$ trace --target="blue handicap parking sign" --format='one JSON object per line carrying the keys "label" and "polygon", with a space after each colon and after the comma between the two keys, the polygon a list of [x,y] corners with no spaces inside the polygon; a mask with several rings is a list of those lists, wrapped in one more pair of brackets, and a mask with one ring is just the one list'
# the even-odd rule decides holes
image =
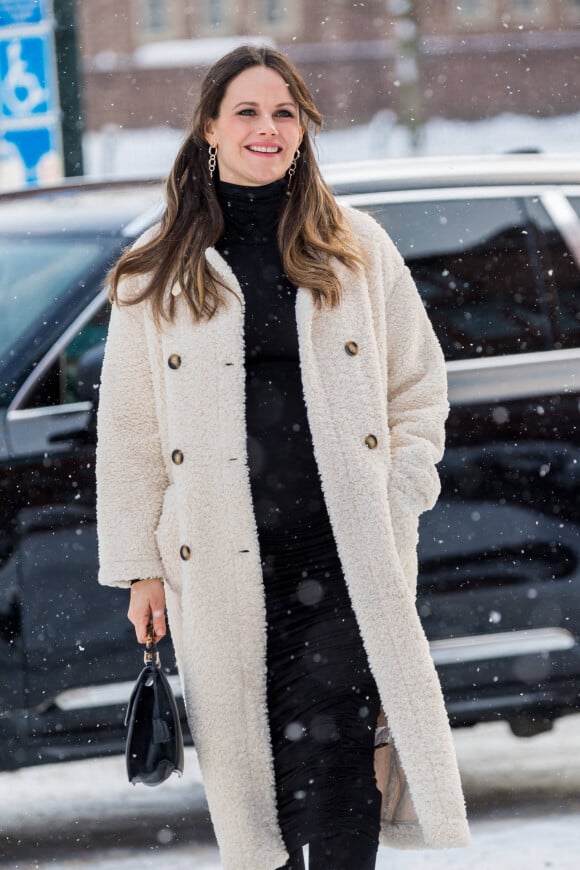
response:
{"label": "blue handicap parking sign", "polygon": [[62,176],[62,148],[58,94],[51,0],[0,0],[0,161],[3,183],[9,187],[53,182]]}
{"label": "blue handicap parking sign", "polygon": [[0,94],[2,107],[1,114],[6,118],[23,118],[47,113],[55,108],[55,89],[52,72],[52,42],[49,36],[40,36],[2,40],[0,30]]}
{"label": "blue handicap parking sign", "polygon": [[0,0],[0,27],[28,24],[38,24],[47,18],[48,12],[46,0]]}
{"label": "blue handicap parking sign", "polygon": [[11,131],[4,134],[5,141],[13,146],[20,157],[23,171],[27,183],[36,183],[52,181],[60,168],[60,143],[59,132],[56,127],[25,130]]}

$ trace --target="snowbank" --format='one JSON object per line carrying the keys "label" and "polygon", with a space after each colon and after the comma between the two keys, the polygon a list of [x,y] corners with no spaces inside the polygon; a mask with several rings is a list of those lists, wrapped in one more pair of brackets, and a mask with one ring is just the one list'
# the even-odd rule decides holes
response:
{"label": "snowbank", "polygon": [[[547,152],[574,153],[580,151],[580,113],[552,118],[539,118],[506,114],[474,122],[433,119],[424,126],[418,146],[414,148],[409,130],[397,123],[392,112],[385,110],[376,116],[370,124],[321,133],[317,140],[319,159],[324,162],[415,156],[495,153],[523,149],[536,149]],[[146,175],[165,175],[169,170],[183,137],[183,132],[167,127],[161,127],[139,130],[127,130],[111,126],[101,131],[86,134],[84,140],[85,166],[87,175],[111,177],[132,177]]]}

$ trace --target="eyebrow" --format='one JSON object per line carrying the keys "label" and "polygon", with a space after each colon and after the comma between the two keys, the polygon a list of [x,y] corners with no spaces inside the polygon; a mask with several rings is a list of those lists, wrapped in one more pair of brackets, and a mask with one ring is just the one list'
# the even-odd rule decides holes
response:
{"label": "eyebrow", "polygon": [[[259,103],[252,101],[241,101],[233,107],[235,109],[241,105],[245,105],[254,107],[258,107]],[[291,106],[296,108],[296,103],[291,101],[287,101],[282,103],[276,104],[276,108],[279,108],[283,106]]]}

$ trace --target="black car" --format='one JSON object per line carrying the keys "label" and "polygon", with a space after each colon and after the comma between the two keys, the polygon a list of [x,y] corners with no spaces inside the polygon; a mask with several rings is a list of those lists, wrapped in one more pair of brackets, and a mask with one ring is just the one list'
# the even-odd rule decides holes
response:
{"label": "black car", "polygon": [[[445,458],[440,466],[443,493],[435,509],[423,516],[420,524],[418,608],[438,667],[452,723],[457,726],[501,718],[508,720],[515,734],[528,735],[549,727],[554,718],[580,709],[580,162],[570,159],[512,154],[496,158],[395,161],[327,167],[326,178],[342,200],[371,213],[385,226],[408,262],[447,357],[451,405]],[[123,715],[131,684],[140,665],[140,653],[126,615],[128,595],[97,584],[94,459],[96,400],[109,312],[102,279],[119,252],[160,215],[162,187],[158,182],[73,184],[0,197],[0,769],[121,751],[124,743]],[[163,660],[172,665],[168,643]]]}

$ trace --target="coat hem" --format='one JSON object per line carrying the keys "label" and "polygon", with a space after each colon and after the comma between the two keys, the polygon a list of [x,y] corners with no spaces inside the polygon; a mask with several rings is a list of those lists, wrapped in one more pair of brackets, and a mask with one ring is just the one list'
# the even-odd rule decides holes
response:
{"label": "coat hem", "polygon": [[268,850],[267,855],[264,854],[264,850],[260,849],[260,857],[258,862],[255,851],[249,856],[247,852],[241,856],[239,851],[234,853],[230,859],[229,854],[225,854],[225,850],[220,850],[223,870],[256,870],[257,866],[266,870],[277,870],[286,864],[289,859],[289,853],[284,847],[280,848],[273,848]]}
{"label": "coat hem", "polygon": [[382,827],[379,838],[380,844],[398,849],[423,850],[458,848],[467,847],[471,842],[471,835],[466,821],[461,819],[455,822],[446,820],[442,824],[439,832],[426,836],[423,829],[419,823],[389,823],[387,827]]}

